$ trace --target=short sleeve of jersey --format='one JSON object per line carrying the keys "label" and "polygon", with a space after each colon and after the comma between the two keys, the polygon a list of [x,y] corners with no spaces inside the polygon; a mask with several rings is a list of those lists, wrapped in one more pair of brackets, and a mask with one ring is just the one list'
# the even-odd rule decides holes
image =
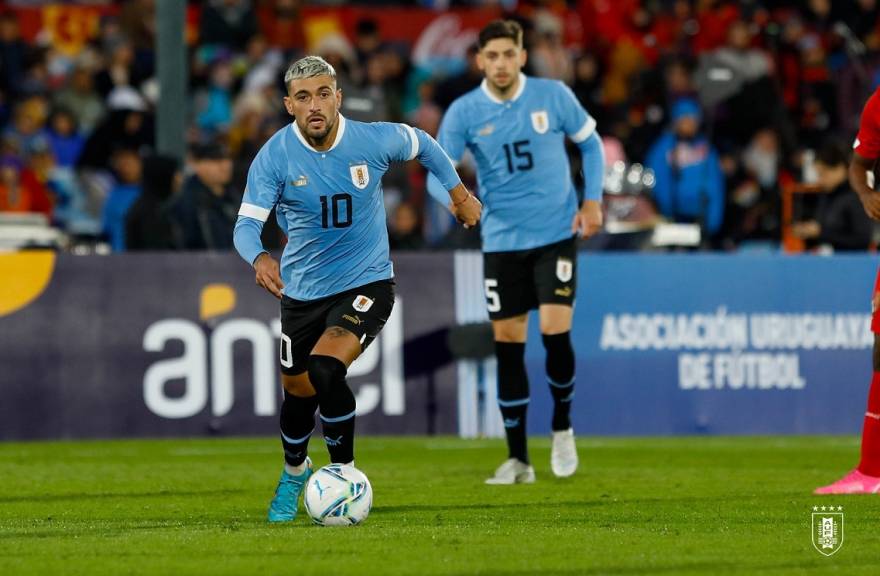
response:
{"label": "short sleeve of jersey", "polygon": [[278,169],[276,156],[286,157],[277,139],[271,139],[260,150],[249,168],[246,187],[242,199],[239,215],[256,219],[262,222],[267,220],[272,209],[276,204],[284,186],[284,176]]}
{"label": "short sleeve of jersey", "polygon": [[583,142],[592,135],[596,128],[596,122],[585,110],[569,87],[561,82],[556,82],[557,87],[556,102],[557,110],[563,130],[573,142],[578,143]]}
{"label": "short sleeve of jersey", "polygon": [[467,142],[466,135],[466,131],[464,127],[463,108],[459,101],[455,101],[449,108],[443,118],[439,129],[437,141],[454,163],[460,162],[465,150]]}
{"label": "short sleeve of jersey", "polygon": [[866,159],[877,159],[880,155],[880,97],[876,91],[869,99],[866,104],[861,116],[859,132],[853,146],[856,153],[860,156]]}
{"label": "short sleeve of jersey", "polygon": [[[400,123],[378,122],[371,125],[379,131],[377,142],[383,143],[383,150],[389,161],[406,161],[414,159],[418,153],[419,146],[417,136],[414,129],[409,125]],[[365,144],[372,147],[375,143]]]}

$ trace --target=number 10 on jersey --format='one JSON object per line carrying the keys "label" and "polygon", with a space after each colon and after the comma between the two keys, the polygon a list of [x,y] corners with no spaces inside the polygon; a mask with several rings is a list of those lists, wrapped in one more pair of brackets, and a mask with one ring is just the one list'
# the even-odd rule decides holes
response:
{"label": "number 10 on jersey", "polygon": [[329,198],[321,195],[320,200],[322,208],[322,227],[326,229],[330,224],[330,214],[332,211],[332,226],[335,228],[345,228],[351,225],[352,221],[352,198],[350,194],[344,193],[336,194]]}

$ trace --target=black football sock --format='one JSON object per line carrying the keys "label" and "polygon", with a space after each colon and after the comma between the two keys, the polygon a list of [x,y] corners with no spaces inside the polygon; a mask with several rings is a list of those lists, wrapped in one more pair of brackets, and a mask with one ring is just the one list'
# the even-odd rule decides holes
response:
{"label": "black football sock", "polygon": [[309,359],[309,377],[318,394],[324,438],[332,463],[348,463],[354,460],[355,396],[345,381],[347,370],[343,362],[331,356],[313,355]]}
{"label": "black football sock", "polygon": [[527,446],[526,425],[526,416],[529,400],[529,389],[524,360],[525,343],[515,343],[501,342],[495,341],[495,347],[498,369],[498,403],[503,419],[510,458],[515,458],[525,463],[529,462]]}
{"label": "black football sock", "polygon": [[575,358],[570,338],[570,332],[542,336],[546,354],[546,370],[550,389],[554,404],[554,408],[551,429],[555,431],[566,430],[571,427],[570,412],[571,404],[574,394],[574,386]]}
{"label": "black football sock", "polygon": [[285,461],[289,465],[294,467],[301,465],[307,457],[309,440],[314,429],[314,416],[318,406],[317,394],[307,397],[296,396],[284,391],[284,398],[280,413],[280,429]]}

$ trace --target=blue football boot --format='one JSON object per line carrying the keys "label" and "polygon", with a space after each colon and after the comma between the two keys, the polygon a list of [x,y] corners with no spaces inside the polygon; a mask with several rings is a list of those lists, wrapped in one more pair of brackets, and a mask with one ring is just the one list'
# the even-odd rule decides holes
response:
{"label": "blue football boot", "polygon": [[289,474],[286,469],[283,469],[281,476],[268,512],[268,522],[286,522],[293,521],[297,514],[299,498],[305,488],[307,481],[313,472],[311,459],[306,458],[306,468],[300,475],[296,476]]}

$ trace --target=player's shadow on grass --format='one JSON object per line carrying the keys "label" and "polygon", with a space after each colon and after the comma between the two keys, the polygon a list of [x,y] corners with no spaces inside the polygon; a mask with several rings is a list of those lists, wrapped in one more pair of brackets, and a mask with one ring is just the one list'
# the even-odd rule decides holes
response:
{"label": "player's shadow on grass", "polygon": [[164,490],[145,492],[128,492],[118,493],[102,492],[58,494],[19,495],[11,496],[0,496],[0,503],[41,502],[52,502],[72,500],[83,500],[113,498],[117,499],[138,498],[166,498],[170,496],[192,497],[203,496],[229,495],[250,492],[250,489],[235,489],[202,490],[184,491]]}

